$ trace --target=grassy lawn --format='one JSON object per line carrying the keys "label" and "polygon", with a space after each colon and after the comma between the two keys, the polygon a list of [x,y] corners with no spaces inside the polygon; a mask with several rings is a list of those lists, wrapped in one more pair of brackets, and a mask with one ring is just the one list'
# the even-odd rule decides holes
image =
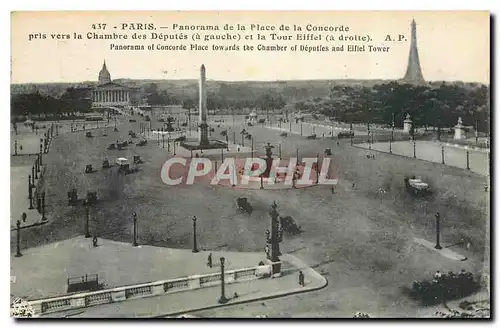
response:
{"label": "grassy lawn", "polygon": [[[75,186],[82,198],[88,189],[98,191],[99,201],[91,213],[91,232],[101,237],[117,241],[132,242],[132,213],[137,212],[139,219],[139,237],[142,244],[189,249],[191,245],[192,217],[197,216],[199,247],[207,249],[222,248],[232,251],[256,251],[265,249],[265,231],[268,227],[270,204],[275,200],[281,215],[291,215],[305,231],[296,237],[286,236],[282,246],[283,252],[292,252],[327,276],[330,285],[322,292],[288,298],[286,302],[270,301],[274,315],[297,313],[330,316],[355,309],[390,314],[397,310],[415,315],[415,304],[402,294],[401,287],[411,285],[412,280],[429,278],[438,269],[443,271],[467,269],[477,273],[482,267],[486,233],[485,223],[489,218],[489,194],[483,190],[485,178],[461,169],[379,153],[375,160],[367,159],[365,150],[349,146],[348,138],[337,145],[335,140],[310,140],[296,135],[280,138],[280,132],[257,126],[246,128],[254,137],[259,153],[263,153],[262,145],[268,142],[281,142],[283,156],[294,156],[298,147],[301,157],[322,155],[325,148],[332,148],[332,163],[336,169],[339,184],[333,196],[329,186],[292,190],[246,190],[203,184],[187,186],[167,186],[160,179],[161,166],[171,154],[153,142],[144,147],[129,146],[125,151],[105,150],[108,143],[127,138],[128,129],[138,131],[140,120],[136,123],[125,123],[117,133],[108,128],[108,137],[101,137],[102,133],[95,132],[96,138],[85,138],[84,132],[61,135],[53,140],[51,150],[45,161],[47,167],[45,175],[49,224],[23,233],[22,247],[32,247],[84,234],[84,209],[67,205],[67,191]],[[450,245],[464,239],[471,244],[471,249],[453,248],[470,258],[465,262],[454,262],[412,243],[414,237],[434,240],[434,215],[441,212],[443,245]],[[115,167],[105,170],[101,169],[101,161],[105,156],[113,163],[116,157],[130,157],[135,154],[140,155],[145,162],[137,173],[125,176],[119,174]],[[425,199],[416,199],[405,193],[403,177],[410,174],[418,175],[430,183],[434,191],[433,195]],[[254,209],[251,215],[239,212],[236,207],[236,197],[247,197]],[[91,174],[84,174],[85,164],[92,164],[98,171]],[[225,126],[221,126],[215,130],[216,136]],[[379,188],[386,190],[385,194],[379,193]],[[239,134],[239,127],[231,128]]]}

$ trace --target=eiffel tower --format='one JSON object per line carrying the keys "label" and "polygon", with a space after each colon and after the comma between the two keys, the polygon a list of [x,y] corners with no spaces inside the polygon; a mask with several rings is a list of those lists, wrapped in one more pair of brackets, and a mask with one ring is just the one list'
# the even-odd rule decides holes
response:
{"label": "eiffel tower", "polygon": [[413,84],[422,84],[426,82],[423,77],[419,59],[418,51],[417,47],[416,26],[415,20],[412,20],[411,27],[411,42],[408,63],[407,70],[402,82]]}

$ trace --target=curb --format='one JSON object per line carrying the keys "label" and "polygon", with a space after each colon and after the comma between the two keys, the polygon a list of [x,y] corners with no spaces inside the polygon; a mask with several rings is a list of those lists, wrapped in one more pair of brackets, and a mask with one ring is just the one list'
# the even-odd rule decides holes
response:
{"label": "curb", "polygon": [[[223,307],[228,307],[228,306],[245,304],[253,302],[272,299],[277,298],[284,297],[297,294],[309,292],[313,292],[325,288],[328,284],[328,279],[307,265],[299,259],[293,255],[287,254],[287,257],[291,257],[295,259],[295,261],[288,260],[288,262],[293,264],[296,268],[300,270],[304,270],[303,266],[308,269],[312,270],[312,275],[319,279],[323,281],[320,286],[308,289],[296,288],[290,291],[286,291],[281,293],[277,293],[272,295],[264,296],[252,299],[237,301],[229,303],[223,304],[217,304],[195,309],[152,316],[143,318],[162,318],[180,315],[195,312],[213,309]],[[300,267],[297,265],[300,261]]]}
{"label": "curb", "polygon": [[325,277],[320,275],[324,281],[323,285],[313,288],[305,290],[301,290],[295,289],[291,291],[261,297],[253,299],[231,302],[233,303],[219,304],[213,305],[205,307],[178,312],[168,313],[160,315],[151,316],[147,316],[143,318],[164,318],[172,316],[207,310],[218,308],[244,304],[259,301],[266,300],[283,297],[303,293],[316,291],[324,288],[328,285],[328,281]]}
{"label": "curb", "polygon": [[351,145],[353,147],[364,150],[376,152],[381,153],[392,156],[396,156],[408,159],[418,160],[424,162],[433,164],[449,168],[458,169],[462,171],[468,172],[481,177],[486,177],[490,176],[488,174],[484,174],[478,173],[474,171],[459,167],[441,163],[419,158],[418,157],[414,158],[410,156],[407,156],[399,154],[392,153],[392,154],[386,151],[366,148],[355,144]]}

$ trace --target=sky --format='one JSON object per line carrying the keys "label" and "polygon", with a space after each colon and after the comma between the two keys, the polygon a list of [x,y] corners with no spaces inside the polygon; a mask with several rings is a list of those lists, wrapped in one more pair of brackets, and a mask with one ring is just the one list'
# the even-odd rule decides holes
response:
{"label": "sky", "polygon": [[[416,20],[419,56],[424,78],[429,81],[457,81],[490,83],[490,14],[484,11],[354,12],[147,12],[116,12],[15,12],[11,14],[11,83],[73,82],[95,81],[105,59],[112,79],[126,78],[135,79],[195,79],[199,77],[199,68],[202,63],[207,67],[207,79],[229,81],[262,80],[347,79],[401,79],[406,70],[410,45],[411,19]],[[389,52],[318,52],[212,51],[122,51],[110,50],[110,44],[168,44],[153,40],[86,40],[86,33],[93,31],[92,24],[107,23],[106,33],[127,33],[130,38],[134,32],[150,36],[151,32],[160,33],[183,33],[172,29],[174,24],[213,25],[236,24],[285,25],[346,26],[350,28],[349,32],[323,32],[321,36],[333,35],[338,38],[342,34],[371,36],[372,42],[350,42],[343,44],[390,46]],[[131,23],[153,23],[157,29],[153,31],[122,31],[119,26]],[[266,41],[214,41],[207,43],[210,47],[214,44],[229,45],[246,43],[255,46],[277,44],[268,37]],[[50,34],[72,34],[83,33],[84,40],[52,40]],[[313,46],[334,45],[323,41],[288,41],[280,44],[288,46],[306,44]],[[392,42],[385,40],[387,34],[396,37],[400,34],[405,35],[408,41]],[[45,33],[47,38],[43,40],[28,38],[39,33]],[[254,40],[257,33],[250,31],[239,32],[242,38],[253,34]],[[169,44],[193,44],[192,40],[174,41]],[[294,36],[298,32],[277,32]],[[259,32],[266,35],[272,32]]]}

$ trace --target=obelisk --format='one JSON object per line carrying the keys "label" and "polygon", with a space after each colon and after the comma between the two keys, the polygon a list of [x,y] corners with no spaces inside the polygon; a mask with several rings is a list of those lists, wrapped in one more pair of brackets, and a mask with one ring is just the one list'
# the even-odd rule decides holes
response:
{"label": "obelisk", "polygon": [[206,81],[206,72],[205,67],[202,63],[200,70],[199,93],[199,121],[198,140],[200,145],[209,145],[208,135],[207,112],[207,97],[205,85]]}
{"label": "obelisk", "polygon": [[408,64],[406,73],[403,79],[404,82],[411,84],[420,84],[425,83],[422,72],[420,64],[418,51],[417,46],[416,25],[415,20],[412,20],[411,27],[411,40],[409,56],[408,60]]}

